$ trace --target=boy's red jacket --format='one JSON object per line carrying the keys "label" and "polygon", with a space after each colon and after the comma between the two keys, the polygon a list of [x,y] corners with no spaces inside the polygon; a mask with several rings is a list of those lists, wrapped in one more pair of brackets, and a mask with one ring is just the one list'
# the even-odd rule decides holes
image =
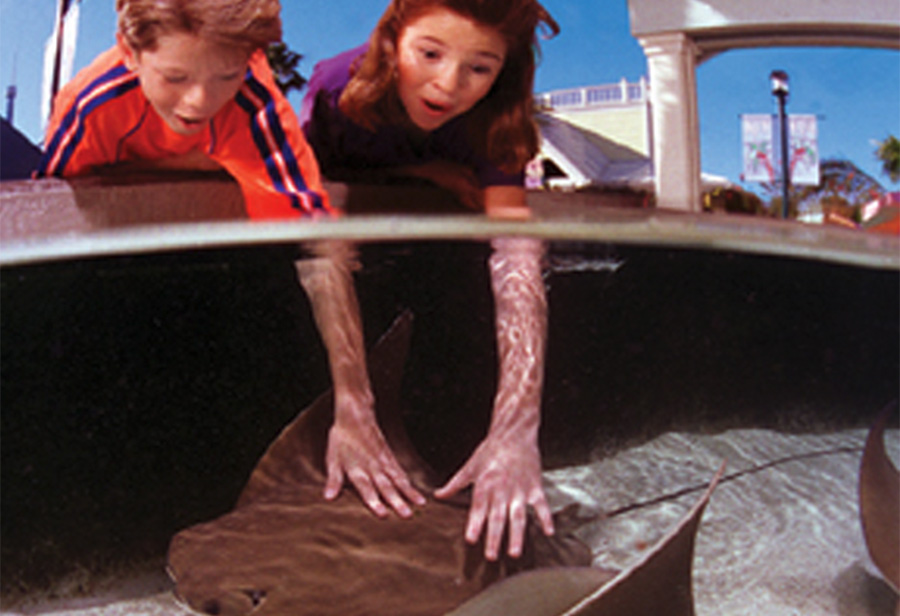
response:
{"label": "boy's red jacket", "polygon": [[237,95],[218,112],[205,130],[195,135],[185,136],[175,133],[155,111],[142,92],[137,75],[125,66],[123,56],[116,46],[99,56],[62,89],[56,98],[45,142],[45,151],[35,177],[55,176],[60,177],[85,175],[102,166],[130,161],[166,159],[198,150],[226,169],[239,182],[250,218],[291,218],[334,213],[321,183],[317,162],[300,129],[294,111],[275,83],[263,50],[257,50],[251,57],[246,77]]}

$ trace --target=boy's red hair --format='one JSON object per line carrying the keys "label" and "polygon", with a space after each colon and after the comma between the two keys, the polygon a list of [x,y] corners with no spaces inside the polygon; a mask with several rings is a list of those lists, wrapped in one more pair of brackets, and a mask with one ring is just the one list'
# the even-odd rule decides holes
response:
{"label": "boy's red hair", "polygon": [[118,14],[118,29],[132,49],[138,51],[155,49],[160,36],[174,32],[187,32],[228,45],[239,46],[251,51],[281,40],[282,32],[279,0],[116,0],[116,10]]}

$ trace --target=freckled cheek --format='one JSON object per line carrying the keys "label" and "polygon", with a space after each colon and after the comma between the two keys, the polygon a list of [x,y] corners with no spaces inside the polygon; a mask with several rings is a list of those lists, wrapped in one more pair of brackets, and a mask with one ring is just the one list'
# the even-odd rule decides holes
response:
{"label": "freckled cheek", "polygon": [[416,92],[422,84],[421,80],[417,78],[415,71],[410,71],[408,67],[398,66],[398,72],[397,87],[400,98],[404,105],[408,106],[416,96]]}
{"label": "freckled cheek", "polygon": [[423,76],[423,71],[414,64],[406,62],[401,62],[398,66],[398,87],[404,90],[412,90],[424,81]]}

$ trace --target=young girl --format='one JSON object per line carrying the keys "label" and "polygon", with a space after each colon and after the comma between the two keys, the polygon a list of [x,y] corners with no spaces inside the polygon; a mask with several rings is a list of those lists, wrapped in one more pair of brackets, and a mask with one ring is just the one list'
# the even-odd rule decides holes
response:
{"label": "young girl", "polygon": [[301,124],[325,174],[332,178],[352,179],[378,172],[389,175],[405,175],[423,177],[455,192],[467,206],[482,208],[524,206],[524,167],[538,150],[538,134],[534,123],[532,94],[535,59],[535,30],[543,23],[555,34],[559,28],[542,6],[533,0],[498,0],[482,2],[471,0],[409,0],[391,2],[367,44],[322,62],[314,70],[300,115]]}
{"label": "young girl", "polygon": [[[301,125],[326,177],[348,181],[403,176],[426,179],[455,193],[466,206],[498,216],[525,216],[524,166],[538,151],[538,134],[531,115],[537,29],[543,25],[554,35],[559,27],[536,0],[392,0],[367,44],[316,65],[301,112]],[[471,484],[475,485],[466,536],[474,544],[486,528],[485,556],[496,559],[508,524],[509,532],[508,554],[518,557],[522,548],[528,505],[534,508],[544,533],[553,533],[551,517],[541,484],[541,462],[537,443],[546,327],[546,302],[540,267],[542,248],[536,240],[498,239],[489,262],[495,305],[500,374],[489,433],[463,467],[435,496],[446,499]],[[359,421],[367,413],[356,409],[354,420],[342,420],[336,407],[336,421],[329,440],[327,498],[335,498],[347,476],[373,510],[384,515],[384,500],[402,515],[410,515],[404,498],[421,501],[386,446],[373,450],[370,443],[383,441],[373,421]],[[365,424],[365,436],[356,429]]]}

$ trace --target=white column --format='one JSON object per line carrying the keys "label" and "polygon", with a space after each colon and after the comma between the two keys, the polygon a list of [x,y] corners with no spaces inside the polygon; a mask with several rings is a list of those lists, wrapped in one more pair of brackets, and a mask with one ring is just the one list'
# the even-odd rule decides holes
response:
{"label": "white column", "polygon": [[699,128],[695,71],[698,50],[692,40],[683,33],[666,33],[641,37],[639,41],[647,57],[650,87],[650,100],[652,115],[652,145],[657,207],[688,211],[701,211],[700,157]]}
{"label": "white column", "polygon": [[642,152],[652,160],[653,152],[653,143],[654,143],[652,131],[654,125],[652,121],[650,99],[650,89],[648,79],[642,75],[639,82],[641,94],[641,104],[643,107],[643,114],[645,123],[644,144]]}

